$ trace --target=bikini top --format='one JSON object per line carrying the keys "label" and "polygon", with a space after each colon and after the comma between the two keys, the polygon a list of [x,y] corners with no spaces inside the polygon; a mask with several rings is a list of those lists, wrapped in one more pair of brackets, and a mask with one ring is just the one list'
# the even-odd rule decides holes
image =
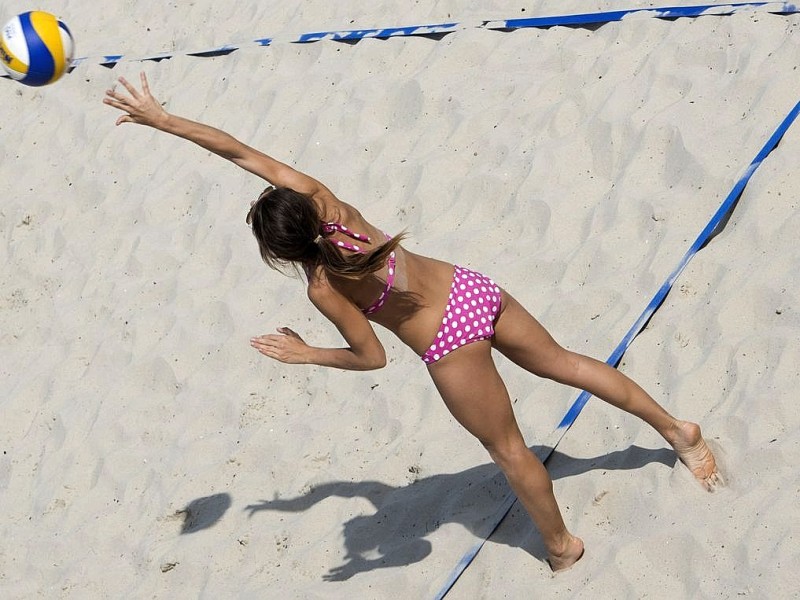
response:
{"label": "bikini top", "polygon": [[[386,278],[386,286],[377,299],[368,307],[360,310],[366,315],[370,315],[375,313],[383,307],[393,286],[395,276],[396,254],[392,251],[387,260],[387,264],[388,270]],[[370,243],[370,237],[356,232],[337,222],[329,222],[323,224],[322,230],[326,234],[331,234],[337,231],[354,240]],[[332,240],[337,246],[356,253],[364,253],[364,250],[359,246],[348,241]],[[391,235],[385,234],[387,239],[391,239]]]}

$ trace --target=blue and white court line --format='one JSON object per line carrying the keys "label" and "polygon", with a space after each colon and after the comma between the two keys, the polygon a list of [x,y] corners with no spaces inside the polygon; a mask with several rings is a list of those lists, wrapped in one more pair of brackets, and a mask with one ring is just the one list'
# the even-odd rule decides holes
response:
{"label": "blue and white court line", "polygon": [[347,30],[333,30],[305,33],[298,36],[285,38],[265,37],[240,43],[234,43],[196,51],[164,52],[131,58],[123,53],[111,53],[96,57],[80,57],[71,61],[70,72],[82,64],[99,64],[111,68],[120,62],[135,62],[167,60],[175,56],[214,57],[225,56],[248,46],[268,47],[277,43],[311,43],[325,40],[345,42],[354,42],[368,38],[385,39],[396,37],[441,37],[460,30],[471,29],[484,29],[505,31],[529,28],[546,28],[560,26],[575,27],[592,26],[632,19],[656,18],[661,19],[696,18],[706,16],[726,16],[744,12],[763,12],[786,15],[800,12],[800,6],[784,2],[740,2],[725,4],[711,4],[641,8],[601,12],[559,15],[501,20],[487,20],[475,22],[456,22],[398,27],[374,28]]}

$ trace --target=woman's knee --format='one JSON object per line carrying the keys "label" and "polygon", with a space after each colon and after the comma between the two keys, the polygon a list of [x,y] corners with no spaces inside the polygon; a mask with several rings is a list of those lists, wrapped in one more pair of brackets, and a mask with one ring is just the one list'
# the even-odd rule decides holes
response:
{"label": "woman's knee", "polygon": [[482,443],[488,452],[493,462],[506,473],[524,468],[525,463],[530,460],[531,456],[530,450],[525,444],[521,437],[514,436],[513,438],[507,438],[500,441],[488,441],[482,440]]}
{"label": "woman's knee", "polygon": [[539,460],[524,443],[519,443],[494,446],[484,444],[493,460],[501,470],[513,488],[518,489],[522,486],[526,489],[536,494],[543,494],[552,493],[552,481],[543,465]]}

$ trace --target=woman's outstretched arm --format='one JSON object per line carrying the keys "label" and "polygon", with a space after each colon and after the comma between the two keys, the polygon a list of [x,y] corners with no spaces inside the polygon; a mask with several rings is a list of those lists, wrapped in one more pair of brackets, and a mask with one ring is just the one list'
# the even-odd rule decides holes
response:
{"label": "woman's outstretched arm", "polygon": [[367,319],[354,304],[326,282],[315,279],[309,284],[308,295],[315,307],[330,321],[335,325],[349,346],[345,348],[323,348],[309,346],[297,333],[286,327],[278,328],[279,333],[259,336],[251,339],[251,346],[264,355],[282,362],[292,364],[312,364],[349,370],[370,370],[382,368],[386,365],[386,357],[384,348]]}
{"label": "woman's outstretched arm", "polygon": [[123,77],[119,77],[119,82],[127,91],[129,95],[110,89],[106,91],[104,103],[125,112],[117,119],[116,124],[133,123],[145,125],[188,140],[232,162],[238,166],[264,179],[273,185],[291,188],[299,192],[312,196],[329,191],[317,180],[241,142],[226,132],[204,124],[169,113],[163,107],[151,94],[145,74],[141,72],[140,76],[141,84],[141,92]]}

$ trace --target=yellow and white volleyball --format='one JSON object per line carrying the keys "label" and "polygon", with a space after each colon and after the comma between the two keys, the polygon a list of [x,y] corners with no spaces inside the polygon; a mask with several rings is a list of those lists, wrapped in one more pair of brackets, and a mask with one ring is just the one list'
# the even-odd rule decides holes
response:
{"label": "yellow and white volleyball", "polygon": [[3,28],[0,38],[0,62],[10,77],[24,84],[32,86],[42,86],[55,82],[65,73],[72,61],[74,50],[74,41],[67,26],[50,13],[39,11],[32,11],[18,15],[7,22]]}

